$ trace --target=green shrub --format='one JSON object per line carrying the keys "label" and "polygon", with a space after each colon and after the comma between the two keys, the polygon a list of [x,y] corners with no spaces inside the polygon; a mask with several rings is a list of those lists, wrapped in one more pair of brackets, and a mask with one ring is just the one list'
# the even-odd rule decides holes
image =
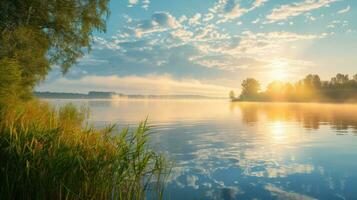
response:
{"label": "green shrub", "polygon": [[17,106],[1,108],[0,137],[0,199],[142,199],[149,195],[155,199],[161,198],[167,169],[164,158],[148,148],[148,128],[145,120],[133,132],[126,128],[117,133],[114,125],[98,130],[85,123],[88,115],[87,109],[79,109],[72,105],[68,105],[58,109],[53,108],[45,103],[29,102]]}

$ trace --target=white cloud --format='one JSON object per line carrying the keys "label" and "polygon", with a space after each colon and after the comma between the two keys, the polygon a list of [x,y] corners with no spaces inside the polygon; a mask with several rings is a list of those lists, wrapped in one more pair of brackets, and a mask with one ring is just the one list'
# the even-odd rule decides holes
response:
{"label": "white cloud", "polygon": [[233,19],[237,18],[241,16],[247,12],[247,9],[243,8],[234,0],[228,0],[225,5],[223,9],[224,13],[224,17],[227,19]]}
{"label": "white cloud", "polygon": [[192,39],[193,34],[192,32],[182,28],[183,29],[178,29],[171,32],[170,31],[171,36],[178,39],[183,42],[187,42]]}
{"label": "white cloud", "polygon": [[188,19],[186,15],[182,15],[179,19],[179,22],[182,23],[183,23],[188,20]]}
{"label": "white cloud", "polygon": [[[193,51],[185,56],[188,62],[210,68],[214,68],[222,70],[235,71],[250,68],[255,68],[271,62],[268,61],[282,56],[280,52],[284,52],[284,48],[288,48],[290,42],[314,40],[326,37],[329,34],[299,34],[291,32],[261,32],[256,33],[249,31],[245,31],[239,35],[232,35],[225,31],[219,28],[219,26],[214,24],[205,24],[195,27],[188,27],[184,24],[181,25],[174,17],[167,13],[157,13],[153,15],[151,22],[155,25],[146,26],[140,23],[136,30],[137,35],[139,32],[143,38],[136,42],[127,42],[123,45],[119,41],[127,41],[127,34],[118,34],[114,41],[99,40],[101,46],[111,49],[118,50],[124,55],[132,50],[143,52],[140,56],[133,57],[131,53],[129,56],[124,56],[126,60],[132,57],[133,62],[147,63],[159,66],[168,64],[171,56],[177,53],[176,48],[180,48],[184,46],[191,47],[186,50]],[[160,32],[161,34],[151,35],[150,33]],[[140,45],[134,49],[129,46]],[[192,17],[197,19],[202,18],[202,17]],[[155,54],[159,49],[160,53]]]}
{"label": "white cloud", "polygon": [[95,45],[93,48],[96,49],[106,49],[117,50],[121,48],[115,43],[111,42],[110,42],[103,38],[96,36],[95,36],[92,38]]}
{"label": "white cloud", "polygon": [[192,61],[203,66],[208,67],[213,67],[218,68],[223,70],[234,71],[238,69],[245,69],[249,67],[253,67],[260,66],[266,63],[262,62],[253,58],[245,57],[238,57],[227,55],[217,55],[215,56],[208,56],[192,57],[191,60]]}
{"label": "white cloud", "polygon": [[252,24],[256,24],[260,22],[260,19],[258,17],[256,20],[252,21]]}
{"label": "white cloud", "polygon": [[207,13],[209,14],[205,14],[203,19],[201,19],[205,22],[207,22],[213,19],[214,17],[215,16],[211,13]]}
{"label": "white cloud", "polygon": [[195,26],[200,24],[200,23],[199,19],[200,20],[202,16],[200,13],[196,13],[193,17],[188,20],[188,24],[191,26]]}
{"label": "white cloud", "polygon": [[248,56],[261,57],[268,54],[270,56],[273,54],[274,50],[278,50],[282,46],[287,43],[297,41],[311,40],[318,39],[325,37],[323,34],[319,35],[307,34],[306,35],[289,32],[276,32],[258,33],[254,33],[250,31],[244,31],[241,36],[232,37],[225,40],[217,43],[209,44],[201,44],[206,48],[200,48],[206,50],[205,52],[217,53],[226,54],[234,56],[241,56],[243,55]]}
{"label": "white cloud", "polygon": [[219,0],[216,5],[212,8],[209,10],[213,13],[218,13],[219,18],[221,19],[217,21],[217,24],[223,23],[238,18],[247,13],[259,7],[264,5],[264,3],[268,1],[266,0],[256,0],[252,3],[250,7],[246,8],[242,7],[237,0]]}
{"label": "white cloud", "polygon": [[193,40],[195,42],[199,42],[197,41],[204,42],[213,41],[217,41],[217,42],[221,40],[228,39],[230,38],[230,36],[226,34],[222,33],[218,30],[218,27],[212,24],[208,25],[204,26],[206,27],[200,27],[196,29],[195,30],[195,34]]}
{"label": "white cloud", "polygon": [[128,6],[130,7],[134,5],[138,4],[139,0],[128,0],[129,5]]}
{"label": "white cloud", "polygon": [[142,9],[143,7],[146,11],[149,7],[150,1],[148,0],[143,0],[142,3]]}
{"label": "white cloud", "polygon": [[338,14],[348,13],[349,12],[351,7],[349,6],[346,7],[346,8],[338,11]]}
{"label": "white cloud", "polygon": [[166,26],[172,28],[176,28],[180,26],[180,24],[176,19],[176,18],[169,13],[167,12],[157,12],[152,15],[152,22],[155,23],[156,23],[161,26]]}
{"label": "white cloud", "polygon": [[202,83],[201,81],[193,79],[186,79],[176,80],[168,75],[157,75],[135,76],[127,76],[121,77],[113,75],[109,76],[96,76],[85,76],[79,79],[72,80],[63,77],[58,79],[51,83],[39,86],[38,91],[51,91],[74,92],[87,92],[91,90],[112,91],[130,94],[155,94],[160,95],[185,94],[185,95],[189,94],[211,96],[218,96],[225,97],[231,88],[217,85]]}
{"label": "white cloud", "polygon": [[179,21],[173,16],[170,13],[166,12],[157,12],[152,15],[150,20],[143,20],[139,21],[133,29],[134,29],[135,34],[137,37],[141,37],[146,34],[150,34],[158,32],[162,32],[171,29],[179,28],[181,25]]}
{"label": "white cloud", "polygon": [[265,5],[263,4],[269,0],[255,0],[255,2],[253,4],[253,8],[256,8]]}
{"label": "white cloud", "polygon": [[133,7],[139,5],[141,5],[142,8],[146,10],[147,10],[150,4],[150,0],[128,0],[128,7]]}
{"label": "white cloud", "polygon": [[303,67],[310,63],[294,62],[297,60],[281,58],[281,52],[285,52],[287,47],[289,47],[289,43],[299,41],[309,41],[323,38],[328,36],[324,33],[316,35],[312,34],[300,34],[289,32],[279,32],[255,33],[248,31],[242,33],[242,35],[218,39],[211,39],[208,35],[215,30],[202,29],[201,35],[196,35],[193,37],[194,41],[192,43],[199,51],[198,55],[190,57],[190,61],[205,67],[221,69],[221,70],[236,71],[242,69],[249,69],[258,68],[268,64],[274,59],[278,58],[289,64],[289,66],[301,66]]}
{"label": "white cloud", "polygon": [[[222,70],[237,71],[242,69],[259,67],[264,63],[270,63],[269,60],[280,58],[285,51],[290,48],[292,42],[300,42],[320,39],[330,35],[325,33],[315,34],[301,34],[283,31],[265,32],[258,32],[244,31],[240,33],[233,34],[228,30],[213,22],[228,19],[227,16],[233,16],[234,9],[241,9],[247,12],[263,5],[267,0],[254,0],[247,8],[243,8],[234,0],[219,0],[208,14],[203,14],[197,13],[188,18],[184,15],[177,18],[167,12],[157,12],[152,15],[150,19],[144,20],[131,19],[128,27],[126,27],[127,32],[123,29],[110,41],[98,39],[99,47],[114,50],[121,53],[123,60],[133,63],[142,64],[147,64],[155,66],[165,66],[170,63],[170,59],[178,55],[186,55],[179,58],[184,62]],[[260,16],[250,23],[261,23],[262,18]],[[331,2],[336,0],[321,0],[318,2]],[[292,25],[291,21],[282,22]],[[237,21],[236,24],[242,24],[242,21]],[[306,0],[311,4],[314,0]],[[289,4],[297,6],[299,3]],[[135,49],[130,46],[138,46]],[[182,51],[188,51],[187,55]],[[312,16],[307,13],[306,16]]]}
{"label": "white cloud", "polygon": [[270,14],[266,16],[267,20],[271,23],[279,21],[283,21],[288,19],[292,17],[294,17],[312,10],[318,9],[325,6],[330,6],[328,5],[332,3],[340,0],[304,0],[304,1],[297,3],[288,4],[282,5],[276,8],[274,8]]}

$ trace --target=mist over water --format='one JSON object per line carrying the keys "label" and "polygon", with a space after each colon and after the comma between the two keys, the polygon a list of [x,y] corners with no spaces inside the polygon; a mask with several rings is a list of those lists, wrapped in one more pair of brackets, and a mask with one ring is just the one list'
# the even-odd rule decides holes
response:
{"label": "mist over water", "polygon": [[357,192],[355,188],[357,181],[357,105],[349,104],[316,104],[274,103],[232,103],[222,100],[120,100],[116,101],[58,100],[50,100],[51,104],[60,105],[70,102],[80,105],[88,105],[91,110],[90,122],[98,126],[103,126],[110,123],[118,123],[121,128],[128,125],[133,127],[141,120],[148,118],[149,123],[152,127],[152,146],[160,151],[165,152],[174,165],[166,192],[168,199],[294,199],[353,199],[357,197]]}

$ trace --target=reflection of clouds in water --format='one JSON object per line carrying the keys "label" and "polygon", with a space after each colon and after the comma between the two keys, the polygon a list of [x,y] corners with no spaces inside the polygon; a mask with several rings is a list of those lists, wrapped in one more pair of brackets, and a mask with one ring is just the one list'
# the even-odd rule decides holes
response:
{"label": "reflection of clouds in water", "polygon": [[[246,176],[260,178],[283,178],[295,174],[311,174],[316,169],[313,165],[305,163],[297,163],[303,162],[288,154],[296,154],[292,146],[299,145],[301,141],[291,142],[289,148],[285,143],[276,145],[273,141],[265,139],[270,135],[255,135],[255,140],[264,142],[244,144],[239,142],[242,138],[237,136],[234,132],[224,132],[215,134],[200,134],[196,140],[189,140],[190,145],[199,147],[189,154],[193,157],[189,160],[184,160],[177,162],[172,175],[172,182],[176,182],[177,185],[182,187],[182,183],[177,180],[183,176],[187,176],[187,187],[191,187],[195,189],[201,188],[211,189],[207,194],[210,199],[235,199],[233,198],[227,198],[228,194],[223,188],[232,187],[221,180],[219,176],[215,175],[217,171],[225,171],[231,169],[241,169],[240,174],[232,174],[238,180]],[[199,174],[205,178],[207,182],[199,181],[197,176],[193,176],[190,174]],[[225,198],[222,198],[222,192],[225,193]],[[302,141],[309,141],[306,138]],[[250,141],[246,137],[245,141]],[[203,141],[207,144],[202,145]],[[288,137],[294,137],[292,134]]]}
{"label": "reflection of clouds in water", "polygon": [[[295,149],[298,146],[309,141],[310,137],[302,137],[299,131],[296,131],[289,134],[283,130],[281,134],[285,135],[283,143],[276,143],[269,130],[261,131],[267,134],[253,134],[242,131],[243,134],[228,131],[213,135],[212,134],[208,135],[202,134],[203,140],[212,145],[202,148],[200,148],[191,154],[196,156],[193,162],[200,166],[205,166],[205,169],[213,169],[235,167],[243,168],[243,173],[248,176],[261,176],[273,178],[274,177],[282,177],[296,173],[310,173],[313,171],[314,167],[309,164],[298,164],[299,161],[293,156],[297,153]],[[224,147],[215,147],[215,143],[224,143]],[[289,128],[289,130],[293,131],[293,127]],[[247,141],[245,143],[240,141]]]}
{"label": "reflection of clouds in water", "polygon": [[197,176],[193,175],[188,175],[186,178],[186,182],[188,187],[191,187],[195,189],[199,189],[199,185],[197,184],[198,178]]}
{"label": "reflection of clouds in water", "polygon": [[267,166],[264,170],[260,171],[253,171],[247,174],[247,175],[261,177],[274,178],[278,178],[286,177],[290,175],[297,174],[309,174],[313,172],[314,168],[314,166],[306,164],[292,164],[285,166],[271,167]]}
{"label": "reflection of clouds in water", "polygon": [[[176,167],[173,171],[172,183],[176,183],[179,187],[183,187],[183,183],[177,180],[187,177],[186,187],[208,191],[206,195],[208,199],[235,199],[233,198],[227,198],[227,194],[222,198],[223,188],[238,187],[238,181],[247,177],[251,177],[253,182],[260,181],[267,181],[268,179],[287,178],[292,175],[305,175],[314,173],[322,175],[324,171],[323,166],[316,166],[310,163],[308,158],[298,153],[298,148],[307,143],[311,143],[314,138],[304,133],[302,128],[297,127],[295,122],[290,124],[283,124],[282,128],[279,126],[279,134],[285,135],[283,139],[277,142],[272,132],[277,130],[269,130],[276,128],[277,125],[271,126],[262,125],[262,129],[258,127],[254,129],[250,128],[246,129],[224,128],[216,124],[214,128],[209,132],[197,133],[187,133],[195,135],[194,137],[186,141],[186,144],[195,148],[188,152],[190,159],[181,159],[177,160]],[[304,199],[308,198],[296,192],[284,192],[277,189],[273,190],[272,195],[279,197],[288,197],[291,199],[299,198]],[[229,183],[218,174],[227,172],[235,182]],[[272,187],[258,186],[263,190],[272,189]],[[244,194],[242,189],[235,196]],[[199,181],[197,176],[190,176],[193,174],[199,174]],[[210,127],[210,125],[200,124],[200,126],[205,126]],[[198,129],[198,127],[193,126],[192,129]],[[306,187],[312,187],[308,183]],[[215,131],[214,129],[220,130],[220,132]],[[229,171],[233,169],[234,173]]]}
{"label": "reflection of clouds in water", "polygon": [[237,195],[244,193],[237,187],[226,187],[216,190],[210,190],[206,192],[206,197],[207,197],[213,200],[233,200],[237,199]]}
{"label": "reflection of clouds in water", "polygon": [[265,186],[265,189],[271,192],[272,196],[274,196],[278,198],[276,199],[283,200],[312,200],[316,199],[308,196],[293,192],[286,191],[282,189],[271,184],[269,184]]}

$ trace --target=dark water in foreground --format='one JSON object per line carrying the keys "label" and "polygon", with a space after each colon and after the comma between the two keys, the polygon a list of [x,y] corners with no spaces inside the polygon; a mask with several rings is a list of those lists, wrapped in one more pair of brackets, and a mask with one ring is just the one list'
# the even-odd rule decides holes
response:
{"label": "dark water in foreground", "polygon": [[[169,158],[175,162],[166,193],[168,199],[221,199],[225,200],[236,199],[357,199],[357,105],[262,103],[234,103],[218,100],[203,101],[195,100],[129,100],[107,101],[70,101],[79,104],[89,105],[92,114],[90,120],[99,126],[110,123],[118,123],[123,126],[129,125],[133,126],[148,116],[155,133],[152,139],[154,148],[167,153]],[[62,100],[50,101],[55,104],[61,104],[70,102]]]}

